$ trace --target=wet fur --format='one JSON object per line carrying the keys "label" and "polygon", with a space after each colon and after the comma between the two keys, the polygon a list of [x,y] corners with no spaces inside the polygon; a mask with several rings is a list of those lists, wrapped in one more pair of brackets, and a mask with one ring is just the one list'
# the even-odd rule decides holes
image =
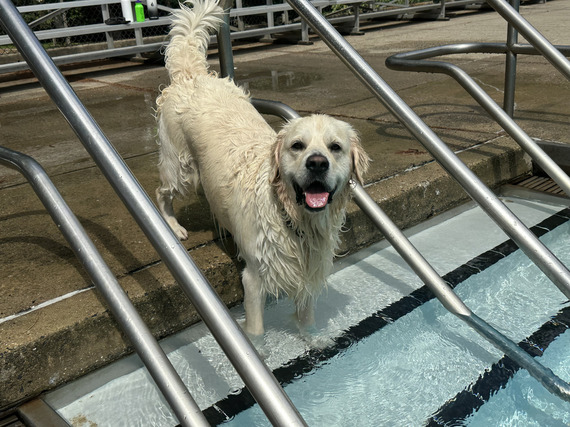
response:
{"label": "wet fur", "polygon": [[[208,32],[217,28],[221,10],[215,1],[199,0],[192,9],[183,5],[175,13],[165,57],[171,83],[157,99],[157,118],[160,150],[159,167],[161,184],[156,192],[158,206],[163,216],[180,239],[188,238],[187,231],[176,221],[172,204],[174,196],[186,194],[189,188],[201,186],[218,224],[232,234],[246,265],[242,276],[246,314],[245,331],[252,335],[263,334],[263,311],[267,293],[277,296],[284,291],[296,304],[300,327],[309,327],[314,323],[313,304],[331,270],[334,255],[339,243],[339,233],[345,218],[345,208],[350,196],[348,182],[351,177],[359,180],[367,168],[369,159],[362,149],[355,131],[347,124],[325,115],[316,115],[290,121],[277,135],[250,103],[249,95],[227,78],[223,79],[208,71],[205,52],[208,44]],[[320,211],[312,212],[298,202],[292,181],[310,182],[311,177],[305,166],[307,157],[315,153],[324,156],[331,165],[323,181],[335,189],[333,201]],[[331,140],[341,146],[343,152],[330,152]],[[303,140],[304,151],[293,150],[292,144]]]}

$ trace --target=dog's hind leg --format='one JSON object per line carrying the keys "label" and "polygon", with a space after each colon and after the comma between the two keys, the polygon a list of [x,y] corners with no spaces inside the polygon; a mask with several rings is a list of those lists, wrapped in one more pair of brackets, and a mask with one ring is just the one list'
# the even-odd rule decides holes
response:
{"label": "dog's hind leg", "polygon": [[156,196],[158,208],[161,214],[170,227],[176,235],[180,240],[186,240],[188,237],[188,233],[186,229],[181,225],[179,223],[175,216],[173,206],[173,200],[174,196],[173,192],[169,189],[162,186],[156,189]]}
{"label": "dog's hind leg", "polygon": [[261,285],[261,279],[256,269],[247,264],[246,265],[242,276],[242,280],[244,288],[244,304],[246,319],[244,328],[246,333],[252,336],[260,336],[264,334],[263,316],[266,298],[266,295]]}
{"label": "dog's hind leg", "polygon": [[174,214],[173,201],[174,197],[179,194],[186,195],[188,185],[191,184],[196,188],[199,184],[199,174],[195,163],[184,140],[180,141],[176,144],[169,136],[165,129],[164,119],[160,116],[159,123],[159,161],[158,166],[161,184],[156,190],[156,194],[157,206],[163,217],[180,240],[186,240],[188,237],[188,232],[184,227],[180,225]]}

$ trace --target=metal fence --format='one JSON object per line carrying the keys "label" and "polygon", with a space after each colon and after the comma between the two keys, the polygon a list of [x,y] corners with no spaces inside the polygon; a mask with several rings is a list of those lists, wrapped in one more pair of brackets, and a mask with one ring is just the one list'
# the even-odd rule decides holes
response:
{"label": "metal fence", "polygon": [[[14,0],[14,4],[56,64],[60,64],[120,56],[131,56],[143,53],[157,52],[165,42],[170,22],[169,15],[172,9],[178,7],[178,0],[160,0],[158,7],[159,18],[142,22],[116,23],[123,15],[120,0],[74,0],[70,1],[54,0]],[[484,0],[393,0],[389,1],[365,0],[315,0],[311,3],[332,23],[342,28],[345,33],[359,33],[361,22],[365,20],[392,18],[409,18],[418,14],[436,19],[445,17],[446,10],[452,8],[480,7]],[[232,39],[272,37],[285,34],[295,37],[301,42],[309,42],[309,28],[285,0],[235,0],[229,18]],[[0,73],[23,70],[27,67],[8,36],[0,30]]]}

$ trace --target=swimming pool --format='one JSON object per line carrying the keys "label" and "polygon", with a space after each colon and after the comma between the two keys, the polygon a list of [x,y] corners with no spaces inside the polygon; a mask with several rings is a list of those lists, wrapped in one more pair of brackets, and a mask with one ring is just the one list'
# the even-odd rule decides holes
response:
{"label": "swimming pool", "polygon": [[[570,405],[549,393],[524,371],[520,371],[494,347],[445,310],[391,248],[382,243],[340,260],[317,307],[317,326],[320,330],[319,345],[330,344],[323,349],[314,349],[297,335],[291,316],[294,307],[287,301],[275,301],[267,305],[267,335],[263,352],[269,365],[309,425],[490,425],[567,425],[570,421]],[[411,231],[412,242],[474,312],[534,355],[563,379],[570,380],[570,365],[565,357],[570,339],[566,330],[570,320],[570,309],[565,298],[477,207],[466,206]],[[117,418],[122,415],[129,425],[153,425],[168,426],[177,424],[137,357],[133,356],[49,395],[46,399],[62,416],[78,425],[88,421],[103,425],[121,425]],[[198,325],[162,342],[169,357],[212,424],[226,421],[231,426],[270,425],[203,325]],[[565,263],[570,263],[569,212],[559,205],[507,197],[507,204],[546,244]],[[238,307],[233,311],[238,318],[244,315]]]}

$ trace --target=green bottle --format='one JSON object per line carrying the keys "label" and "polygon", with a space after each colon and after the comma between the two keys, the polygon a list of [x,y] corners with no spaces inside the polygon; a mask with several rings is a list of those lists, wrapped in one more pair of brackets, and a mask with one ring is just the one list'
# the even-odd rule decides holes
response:
{"label": "green bottle", "polygon": [[137,0],[135,4],[135,18],[137,22],[144,22],[145,20],[144,8],[140,0]]}

